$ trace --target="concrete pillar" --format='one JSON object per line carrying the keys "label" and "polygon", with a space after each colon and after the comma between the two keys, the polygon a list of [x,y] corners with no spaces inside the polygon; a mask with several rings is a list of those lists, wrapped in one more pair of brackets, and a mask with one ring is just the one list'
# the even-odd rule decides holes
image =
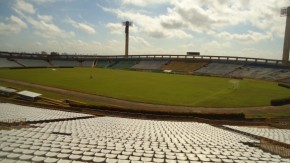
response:
{"label": "concrete pillar", "polygon": [[289,57],[290,41],[290,7],[287,8],[286,23],[285,32],[284,41],[283,56],[282,60],[284,65],[287,65],[289,61]]}
{"label": "concrete pillar", "polygon": [[129,46],[129,26],[131,26],[131,22],[127,21],[123,23],[125,26],[125,36],[126,34],[125,38],[126,36],[125,41],[125,58],[128,58],[128,54],[129,48],[128,50]]}
{"label": "concrete pillar", "polygon": [[126,31],[125,29],[126,33],[126,37],[125,48],[125,57],[128,58],[128,54],[129,40],[129,26],[126,26]]}

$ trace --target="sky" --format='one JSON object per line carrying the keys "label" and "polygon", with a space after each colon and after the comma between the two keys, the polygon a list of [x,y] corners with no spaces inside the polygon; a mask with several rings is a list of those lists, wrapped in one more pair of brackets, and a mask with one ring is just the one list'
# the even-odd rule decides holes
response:
{"label": "sky", "polygon": [[95,55],[125,55],[125,37],[123,21],[132,21],[133,25],[130,29],[129,55],[140,54],[172,54],[185,55],[187,51],[198,52],[202,55],[233,56],[277,59],[281,60],[282,56],[286,17],[280,17],[280,8],[290,6],[290,0],[0,0],[0,51],[38,53],[42,51],[72,54]]}

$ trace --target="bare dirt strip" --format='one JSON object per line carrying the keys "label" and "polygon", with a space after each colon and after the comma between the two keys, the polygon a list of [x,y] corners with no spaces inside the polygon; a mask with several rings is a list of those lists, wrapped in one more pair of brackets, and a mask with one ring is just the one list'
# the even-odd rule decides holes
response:
{"label": "bare dirt strip", "polygon": [[107,97],[91,94],[68,90],[57,88],[46,86],[30,83],[19,81],[8,79],[0,78],[0,81],[3,82],[10,83],[22,86],[27,86],[33,88],[50,92],[55,93],[62,94],[67,96],[74,97],[79,99],[83,99],[100,103],[111,106],[116,106],[126,108],[155,111],[154,110],[162,111],[185,112],[189,112],[212,113],[239,113],[243,112],[247,115],[260,114],[273,114],[286,112],[290,112],[290,105],[280,106],[269,106],[255,107],[233,108],[213,108],[197,107],[175,106],[152,104],[137,102],[129,101],[118,99]]}

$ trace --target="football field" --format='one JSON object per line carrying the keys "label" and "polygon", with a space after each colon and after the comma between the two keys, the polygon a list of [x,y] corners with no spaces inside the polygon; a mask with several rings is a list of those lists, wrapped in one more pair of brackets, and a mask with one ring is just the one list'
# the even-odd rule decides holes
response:
{"label": "football field", "polygon": [[0,77],[53,87],[93,94],[120,99],[147,103],[171,105],[190,106],[213,107],[238,107],[261,106],[266,106],[270,105],[270,100],[290,97],[290,89],[279,87],[277,83],[273,82],[245,79],[241,80],[225,78],[185,75],[181,75],[158,73],[134,71],[106,69],[92,68],[64,68],[56,69],[48,68],[46,69],[0,69]]}

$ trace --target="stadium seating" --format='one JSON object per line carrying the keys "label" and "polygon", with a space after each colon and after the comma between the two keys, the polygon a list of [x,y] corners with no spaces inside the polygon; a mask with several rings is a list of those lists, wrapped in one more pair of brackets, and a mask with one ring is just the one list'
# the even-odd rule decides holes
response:
{"label": "stadium seating", "polygon": [[243,65],[238,64],[234,64],[218,63],[211,63],[206,66],[200,69],[199,69],[196,71],[195,72],[203,74],[211,74],[224,76],[230,73],[243,66]]}
{"label": "stadium seating", "polygon": [[141,61],[137,64],[131,67],[131,69],[136,69],[151,70],[161,70],[161,69],[164,65],[168,63],[168,61],[160,61],[156,60],[153,60],[149,61]]}
{"label": "stadium seating", "polygon": [[139,62],[136,60],[120,60],[122,61],[118,61],[110,66],[111,68],[122,69],[128,69],[137,64]]}
{"label": "stadium seating", "polygon": [[4,162],[18,160],[32,162],[55,162],[59,161],[64,162],[76,161],[81,162],[135,162],[139,161],[144,162],[226,162],[251,162],[255,161],[278,162],[289,162],[289,160],[263,151],[258,148],[245,145],[241,142],[257,142],[257,140],[238,134],[201,123],[156,121],[105,117],[95,118],[35,124],[30,128],[25,128],[6,131],[0,129],[0,161]]}
{"label": "stadium seating", "polygon": [[51,67],[51,66],[48,62],[43,60],[27,59],[17,59],[17,63],[18,62],[25,66],[26,67]]}
{"label": "stadium seating", "polygon": [[112,65],[116,63],[115,61],[107,60],[97,60],[96,63],[95,67],[104,68],[108,68]]}
{"label": "stadium seating", "polygon": [[290,77],[290,69],[276,69],[278,70],[274,70],[271,72],[262,77],[261,78],[261,79],[274,81],[278,80],[282,80]]}
{"label": "stadium seating", "polygon": [[290,145],[290,130],[284,129],[279,129],[261,128],[248,127],[232,126],[228,126],[228,125],[224,127],[227,127],[236,130],[251,134],[258,136],[264,137],[266,138],[275,140],[280,142],[285,143]]}
{"label": "stadium seating", "polygon": [[88,61],[84,61],[81,63],[82,67],[92,67],[94,62],[93,60],[90,61],[89,59]]}
{"label": "stadium seating", "polygon": [[80,62],[75,60],[51,60],[50,63],[55,67],[78,67],[80,66]]}
{"label": "stadium seating", "polygon": [[[97,58],[91,57],[87,57],[76,59],[75,56],[60,55],[54,56],[34,55],[18,54],[20,55],[12,54],[14,55],[3,53],[0,59],[0,68],[42,67],[97,67],[102,68],[125,69],[148,70],[158,71],[163,69],[163,72],[186,73],[202,75],[209,75],[225,77],[245,78],[249,78],[273,81],[289,82],[290,74],[290,67],[282,65],[280,62],[268,60],[262,62],[258,60],[253,59],[252,63],[249,63],[249,60],[244,60],[247,65],[242,64],[241,61],[239,62],[234,58],[225,58],[220,60],[212,59],[201,60],[190,58],[180,58],[178,59],[167,56],[154,56],[151,58],[147,56],[129,56],[132,58],[127,58],[115,56],[111,57],[101,57]],[[51,61],[46,61],[46,57]],[[10,60],[7,58],[12,58],[15,60]]]}
{"label": "stadium seating", "polygon": [[11,61],[5,58],[0,58],[0,68],[4,68],[17,67],[22,67],[22,66],[13,61]]}
{"label": "stadium seating", "polygon": [[258,67],[245,66],[231,73],[230,75],[234,77],[250,78],[259,79],[273,80],[277,80],[281,78],[283,78],[289,75],[290,74],[287,70],[281,69],[270,68]]}
{"label": "stadium seating", "polygon": [[199,69],[208,64],[207,62],[194,62],[178,61],[172,61],[166,65],[161,68],[164,70],[171,70],[177,72],[194,72],[194,71]]}
{"label": "stadium seating", "polygon": [[11,122],[12,124],[13,120],[19,121],[17,120],[21,119],[25,119],[26,122],[34,122],[48,120],[64,119],[69,118],[85,117],[89,117],[91,115],[86,114],[76,113],[66,112],[54,110],[50,110],[37,108],[33,107],[22,106],[6,103],[0,103],[0,122]]}
{"label": "stadium seating", "polygon": [[281,65],[268,64],[254,63],[250,63],[252,64],[248,64],[247,66],[256,67],[266,68],[281,69],[289,69],[289,67]]}
{"label": "stadium seating", "polygon": [[290,78],[287,78],[280,81],[287,83],[290,83]]}

